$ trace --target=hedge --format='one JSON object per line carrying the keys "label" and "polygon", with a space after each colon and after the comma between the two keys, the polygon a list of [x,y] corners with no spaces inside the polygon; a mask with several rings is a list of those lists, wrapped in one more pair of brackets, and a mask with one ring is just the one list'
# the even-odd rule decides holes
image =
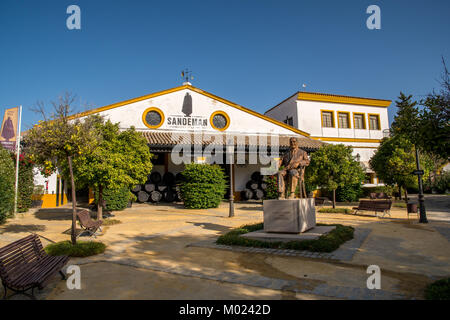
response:
{"label": "hedge", "polygon": [[11,153],[2,147],[0,146],[0,207],[0,223],[4,223],[8,217],[12,216],[14,209],[14,201],[15,179],[15,172],[14,163],[11,157]]}
{"label": "hedge", "polygon": [[34,189],[34,180],[33,165],[31,161],[26,157],[20,154],[19,161],[19,178],[18,191],[17,212],[26,212],[32,205],[32,197]]}
{"label": "hedge", "polygon": [[[354,233],[354,228],[350,226],[346,226],[338,224],[332,224],[329,226],[336,226],[336,228],[328,233],[319,237],[318,239],[310,240],[283,242],[280,241],[272,242],[252,239],[239,236],[243,234],[263,229],[263,223],[257,223],[259,224],[247,225],[234,229],[218,238],[216,244],[243,246],[248,247],[273,248],[278,249],[305,250],[315,252],[332,252],[340,247],[345,242],[353,239]],[[324,226],[327,224],[316,224],[319,226]]]}
{"label": "hedge", "polygon": [[[103,189],[103,200],[106,201],[106,210],[111,211],[119,211],[124,210],[127,206],[131,198],[131,193],[127,187],[124,187],[116,189]],[[95,194],[95,203],[98,204],[98,191]]]}
{"label": "hedge", "polygon": [[192,163],[194,164],[188,164],[182,173],[183,177],[183,181],[181,184],[181,191],[184,202],[184,206],[187,208],[196,209],[217,208],[219,205],[225,194],[226,188],[226,184],[225,175],[222,169],[218,165],[198,164]]}
{"label": "hedge", "polygon": [[336,201],[341,202],[357,202],[361,196],[362,196],[363,192],[361,185],[362,184],[356,184],[354,185],[346,185],[343,187],[338,187],[336,190]]}

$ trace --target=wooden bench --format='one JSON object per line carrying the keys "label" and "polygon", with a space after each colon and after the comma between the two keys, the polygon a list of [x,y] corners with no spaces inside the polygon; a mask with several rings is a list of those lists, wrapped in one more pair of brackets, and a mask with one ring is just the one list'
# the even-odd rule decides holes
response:
{"label": "wooden bench", "polygon": [[[15,292],[13,295],[21,293],[35,300],[34,291],[35,287],[42,291],[54,274],[59,273],[65,280],[65,275],[61,270],[70,258],[66,256],[50,256],[46,254],[38,235],[33,234],[24,238],[11,243],[0,249],[0,275],[4,289],[4,294],[3,299],[7,298],[7,288]],[[32,290],[31,295],[25,292],[30,289]]]}
{"label": "wooden bench", "polygon": [[392,201],[390,200],[360,200],[358,207],[353,207],[354,213],[355,214],[356,214],[361,211],[371,211],[375,212],[375,216],[377,216],[378,211],[379,212],[383,213],[383,218],[387,213],[390,217],[390,210],[392,205]]}

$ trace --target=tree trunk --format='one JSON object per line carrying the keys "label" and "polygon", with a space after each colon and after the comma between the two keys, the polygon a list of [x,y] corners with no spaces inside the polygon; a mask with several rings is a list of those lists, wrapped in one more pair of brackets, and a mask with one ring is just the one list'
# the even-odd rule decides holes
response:
{"label": "tree trunk", "polygon": [[399,200],[402,200],[402,196],[401,193],[402,189],[401,191],[401,186],[400,185],[398,186]]}
{"label": "tree trunk", "polygon": [[71,156],[68,156],[69,172],[70,172],[72,191],[72,220],[71,237],[71,241],[74,246],[76,243],[76,221],[77,217],[76,212],[77,214],[76,205],[76,192],[74,179],[73,175],[72,162]]}
{"label": "tree trunk", "polygon": [[335,209],[336,205],[336,194],[335,196],[336,191],[337,190],[333,189],[333,209]]}
{"label": "tree trunk", "polygon": [[104,186],[100,185],[98,191],[99,192],[98,196],[97,213],[98,211],[97,218],[98,221],[102,220],[102,216],[103,202],[103,187]]}
{"label": "tree trunk", "polygon": [[408,203],[408,194],[407,189],[408,188],[404,187],[405,197],[405,203]]}

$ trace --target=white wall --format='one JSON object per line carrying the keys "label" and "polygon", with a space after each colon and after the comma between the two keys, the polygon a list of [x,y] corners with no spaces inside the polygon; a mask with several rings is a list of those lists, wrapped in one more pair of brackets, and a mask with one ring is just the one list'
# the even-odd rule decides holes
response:
{"label": "white wall", "polygon": [[[387,108],[385,107],[379,107],[336,103],[298,100],[297,103],[299,129],[308,132],[314,137],[336,137],[362,139],[383,139],[383,129],[389,129],[389,122]],[[334,111],[334,118],[335,128],[322,128],[321,117],[321,110],[327,110]],[[351,129],[346,129],[338,128],[338,111],[345,112],[350,112],[350,123]],[[366,125],[366,129],[354,130],[353,117],[353,113],[364,113]],[[369,114],[379,114],[381,129],[379,130],[369,130]]]}
{"label": "white wall", "polygon": [[192,116],[197,116],[206,118],[209,124],[204,131],[218,132],[209,123],[210,117],[214,111],[224,111],[230,118],[230,125],[226,131],[227,132],[256,133],[296,135],[296,133],[290,130],[266,120],[253,115],[194,91],[187,88],[174,92],[122,106],[100,112],[99,114],[104,116],[109,119],[114,123],[119,122],[122,128],[127,128],[134,126],[140,130],[149,130],[143,122],[142,115],[147,108],[154,107],[158,108],[164,113],[165,119],[164,124],[156,130],[165,131],[171,130],[186,131],[188,130],[195,131],[200,129],[183,127],[178,129],[168,125],[167,119],[172,115],[183,116],[182,107],[185,95],[189,92],[192,97],[193,111]]}

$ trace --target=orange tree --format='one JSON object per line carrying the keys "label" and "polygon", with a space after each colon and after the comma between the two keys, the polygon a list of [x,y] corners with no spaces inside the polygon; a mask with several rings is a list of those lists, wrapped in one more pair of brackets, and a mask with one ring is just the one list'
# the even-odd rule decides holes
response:
{"label": "orange tree", "polygon": [[71,116],[71,106],[75,99],[71,94],[67,93],[57,101],[52,103],[54,109],[52,114],[48,116],[43,104],[39,102],[36,110],[45,118],[28,131],[24,139],[25,152],[29,155],[31,160],[44,172],[48,174],[57,170],[61,170],[64,166],[68,166],[72,189],[72,216],[71,239],[72,243],[76,245],[76,191],[72,165],[73,159],[81,155],[91,153],[97,146],[101,137],[89,117],[82,121]]}

